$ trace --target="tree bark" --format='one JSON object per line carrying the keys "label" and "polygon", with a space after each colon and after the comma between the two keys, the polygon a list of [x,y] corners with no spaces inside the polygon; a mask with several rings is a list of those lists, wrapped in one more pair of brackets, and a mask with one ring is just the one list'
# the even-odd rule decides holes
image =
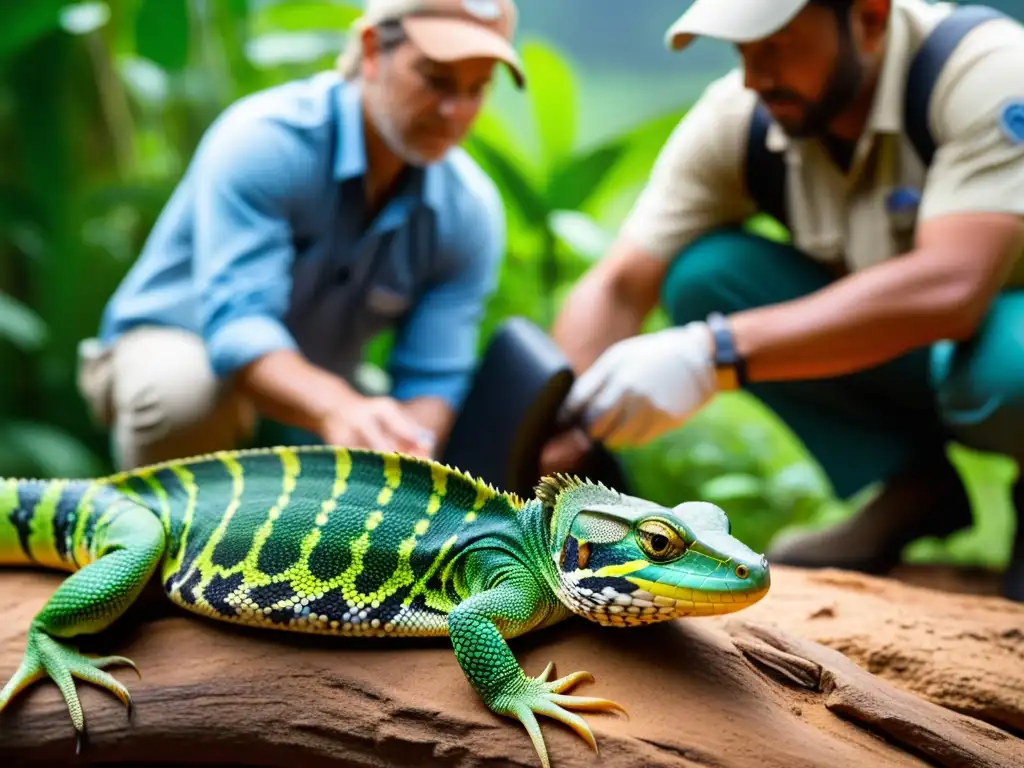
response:
{"label": "tree bark", "polygon": [[[0,717],[0,764],[7,766],[137,763],[158,764],[296,766],[540,766],[529,739],[519,722],[490,713],[467,683],[446,641],[353,641],[243,628],[191,616],[151,593],[113,628],[82,643],[84,652],[127,655],[140,666],[142,681],[129,668],[113,672],[132,692],[135,710],[130,720],[123,705],[106,691],[78,682],[89,738],[76,760],[74,735],[64,702],[54,684],[46,679],[19,696]],[[1024,740],[1011,731],[941,706],[870,672],[839,651],[784,628],[789,605],[793,627],[806,620],[805,602],[815,599],[848,612],[866,598],[779,568],[771,594],[760,605],[729,618],[684,620],[638,629],[607,629],[579,619],[510,643],[526,673],[536,675],[552,659],[560,676],[580,669],[592,672],[596,682],[579,686],[574,693],[607,697],[625,706],[630,716],[583,713],[598,739],[599,756],[564,725],[539,717],[554,768],[676,767],[839,768],[906,766],[1009,768],[1023,764]],[[62,576],[11,570],[0,573],[0,682],[5,682],[20,662],[28,624]],[[922,600],[897,606],[926,631],[945,621],[932,604]],[[982,663],[987,645],[978,639],[961,646],[964,667]],[[996,598],[959,597],[992,602],[1023,627],[1024,610]],[[1004,671],[1019,692],[1024,664]],[[863,630],[871,636],[870,616],[865,616]],[[886,584],[865,578],[859,584]]]}

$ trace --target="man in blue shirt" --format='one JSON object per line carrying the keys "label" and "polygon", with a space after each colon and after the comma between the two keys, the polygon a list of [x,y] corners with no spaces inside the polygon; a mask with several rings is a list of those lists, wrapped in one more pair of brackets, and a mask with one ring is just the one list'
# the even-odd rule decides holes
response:
{"label": "man in blue shirt", "polygon": [[[497,188],[457,145],[472,128],[497,64],[505,64],[520,89],[524,86],[521,63],[512,45],[517,13],[513,0],[370,0],[335,70],[252,94],[229,107],[207,130],[185,175],[153,229],[142,253],[104,311],[99,339],[83,343],[79,379],[81,392],[99,420],[113,427],[116,461],[125,468],[239,445],[252,437],[258,415],[310,432],[326,443],[437,455],[465,395],[475,360],[479,319],[495,286],[505,244],[504,214]],[[355,376],[365,342],[391,327],[397,332],[388,367],[394,385],[387,396],[361,390]]]}

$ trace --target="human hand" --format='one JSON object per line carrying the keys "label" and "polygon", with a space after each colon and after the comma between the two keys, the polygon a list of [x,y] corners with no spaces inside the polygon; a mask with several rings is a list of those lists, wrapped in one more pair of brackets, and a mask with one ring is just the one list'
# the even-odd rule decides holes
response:
{"label": "human hand", "polygon": [[718,390],[712,355],[712,336],[704,322],[692,322],[687,325],[627,338],[612,345],[576,381],[565,401],[561,418],[584,424],[589,436],[611,448],[641,445],[682,424],[707,403]]}
{"label": "human hand", "polygon": [[319,435],[328,444],[354,448],[364,448],[383,451],[396,451],[426,458],[431,456],[435,442],[433,434],[416,422],[395,399],[385,396],[368,397],[359,395],[325,416]]}
{"label": "human hand", "polygon": [[550,439],[545,445],[542,450],[539,463],[539,468],[542,475],[549,475],[559,472],[568,472],[578,468],[591,448],[591,443],[585,432],[578,428],[572,428]]}

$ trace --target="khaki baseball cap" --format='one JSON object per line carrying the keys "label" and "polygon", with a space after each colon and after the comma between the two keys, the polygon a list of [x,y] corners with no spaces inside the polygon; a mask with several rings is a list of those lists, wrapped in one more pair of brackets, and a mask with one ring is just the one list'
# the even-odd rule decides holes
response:
{"label": "khaki baseball cap", "polygon": [[351,78],[357,74],[361,55],[360,35],[364,29],[392,20],[400,20],[407,36],[427,57],[436,61],[447,62],[480,57],[497,59],[509,68],[517,87],[524,88],[525,74],[521,60],[512,43],[517,21],[517,10],[514,0],[366,0],[364,12],[352,26],[346,48],[338,60],[338,67],[344,77]]}
{"label": "khaki baseball cap", "polygon": [[696,0],[669,28],[665,37],[665,44],[670,50],[679,51],[686,47],[697,37],[707,37],[733,43],[749,42],[771,36],[791,21],[810,0]]}

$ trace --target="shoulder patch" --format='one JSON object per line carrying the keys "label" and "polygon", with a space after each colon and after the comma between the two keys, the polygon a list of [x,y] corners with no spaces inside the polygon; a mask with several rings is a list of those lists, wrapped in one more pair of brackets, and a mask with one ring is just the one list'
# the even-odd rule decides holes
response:
{"label": "shoulder patch", "polygon": [[999,116],[1001,129],[1009,141],[1015,144],[1024,143],[1024,97],[1019,97],[1006,102],[1003,106]]}

